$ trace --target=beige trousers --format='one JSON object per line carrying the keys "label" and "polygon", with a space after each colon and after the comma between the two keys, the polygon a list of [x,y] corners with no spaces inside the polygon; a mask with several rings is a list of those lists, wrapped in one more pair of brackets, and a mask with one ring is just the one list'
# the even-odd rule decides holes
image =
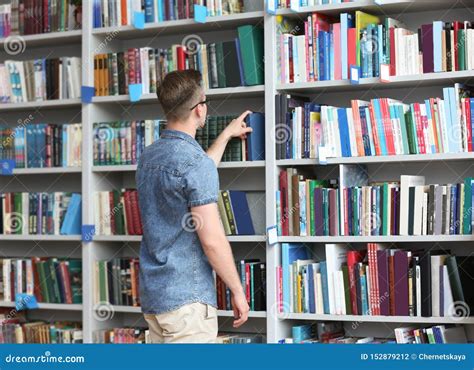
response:
{"label": "beige trousers", "polygon": [[145,314],[144,316],[149,326],[149,330],[151,343],[216,343],[218,327],[217,314],[217,309],[210,305],[197,302],[185,305],[175,310],[161,314]]}

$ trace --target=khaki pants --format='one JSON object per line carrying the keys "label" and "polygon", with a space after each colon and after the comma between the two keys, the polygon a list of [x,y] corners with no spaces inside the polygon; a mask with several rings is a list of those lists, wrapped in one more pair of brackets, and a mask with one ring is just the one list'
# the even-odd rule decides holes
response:
{"label": "khaki pants", "polygon": [[151,343],[216,343],[218,327],[217,316],[217,309],[210,305],[196,302],[182,306],[176,310],[157,315],[151,314],[145,314],[144,316],[149,326],[150,336]]}

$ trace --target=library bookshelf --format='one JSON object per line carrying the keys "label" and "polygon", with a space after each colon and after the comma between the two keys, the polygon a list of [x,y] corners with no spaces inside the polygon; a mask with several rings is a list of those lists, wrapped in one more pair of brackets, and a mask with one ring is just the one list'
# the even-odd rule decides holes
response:
{"label": "library bookshelf", "polygon": [[[238,114],[247,109],[266,112],[266,160],[254,162],[224,162],[218,167],[222,189],[264,192],[265,221],[267,227],[276,225],[276,207],[275,194],[278,189],[278,171],[287,167],[294,167],[313,172],[319,178],[337,178],[342,186],[351,185],[349,173],[364,170],[372,180],[390,180],[402,174],[425,175],[428,183],[454,182],[464,176],[474,176],[474,153],[415,155],[374,157],[330,158],[323,164],[314,159],[276,160],[275,141],[275,94],[280,93],[307,95],[319,103],[349,106],[352,98],[368,99],[383,96],[413,101],[440,94],[442,87],[474,80],[474,70],[390,78],[390,82],[382,82],[377,78],[362,79],[357,86],[347,81],[326,81],[281,85],[277,78],[278,53],[276,49],[276,17],[263,11],[263,0],[261,10],[236,15],[208,18],[207,23],[199,24],[192,20],[172,21],[146,25],[143,30],[128,26],[94,29],[92,19],[92,1],[85,1],[83,7],[83,30],[28,36],[24,37],[25,52],[13,57],[4,52],[5,39],[0,39],[0,59],[26,59],[44,56],[82,56],[82,86],[94,86],[94,54],[125,50],[129,47],[146,46],[160,47],[180,43],[188,34],[197,34],[205,42],[220,41],[235,37],[235,27],[246,24],[257,24],[265,28],[265,85],[209,90],[206,95],[211,98],[210,115]],[[93,123],[106,121],[163,118],[155,95],[143,95],[139,102],[132,103],[127,95],[96,97],[88,105],[76,99],[0,105],[0,114],[3,122],[14,123],[31,113],[34,122],[82,122],[83,142],[82,168],[16,169],[12,176],[0,176],[1,191],[74,191],[82,193],[83,225],[94,224],[93,194],[97,191],[134,187],[136,166],[95,166],[93,160]],[[325,315],[293,313],[289,314],[277,312],[275,268],[281,263],[281,243],[302,242],[310,246],[315,252],[323,251],[325,243],[365,243],[369,242],[392,243],[419,247],[439,245],[467,255],[474,244],[474,235],[352,237],[278,237],[276,245],[268,245],[265,235],[251,236],[228,236],[236,259],[259,258],[267,263],[267,312],[250,312],[249,321],[238,331],[265,333],[270,344],[291,335],[291,326],[310,321],[341,321],[353,335],[393,336],[393,328],[405,324],[465,324],[470,341],[474,339],[474,318]],[[33,319],[82,321],[84,342],[91,344],[95,330],[127,326],[146,326],[139,307],[102,305],[95,301],[94,265],[96,261],[120,257],[138,257],[141,236],[112,236],[94,235],[92,242],[82,242],[80,236],[1,235],[0,242],[2,255],[11,257],[34,256],[81,257],[83,266],[83,305],[40,304],[38,310],[29,310],[26,315]],[[474,1],[359,0],[355,2],[302,8],[297,11],[286,9],[277,11],[277,15],[303,19],[308,13],[315,12],[332,15],[358,10],[395,16],[412,28],[439,18],[445,20],[466,19],[465,7],[474,12]],[[232,330],[232,312],[218,310],[220,330]],[[15,307],[12,302],[0,302],[0,307]]]}

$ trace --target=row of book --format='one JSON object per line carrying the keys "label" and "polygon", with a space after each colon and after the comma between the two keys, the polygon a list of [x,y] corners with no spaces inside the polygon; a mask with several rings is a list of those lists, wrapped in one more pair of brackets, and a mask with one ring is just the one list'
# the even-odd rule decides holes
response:
{"label": "row of book", "polygon": [[[160,135],[166,127],[166,121],[158,120],[141,120],[135,121],[102,122],[94,124],[94,165],[122,165],[137,164],[140,157],[146,147],[159,140]],[[253,132],[243,140],[236,138],[231,140],[223,155],[222,161],[252,161],[265,159],[265,139],[264,132],[265,128],[264,115],[260,113],[251,113],[246,120],[247,126],[252,128]],[[229,123],[233,120],[236,116],[209,116],[205,127],[197,130],[195,139],[202,148],[206,151]]]}
{"label": "row of book", "polygon": [[0,193],[0,234],[27,235],[80,235],[82,222],[81,195],[77,193],[61,192],[33,192],[29,193],[25,192],[18,192],[14,193]]}
{"label": "row of book", "polygon": [[[237,261],[236,265],[246,297],[248,303],[251,311],[266,311],[266,264],[257,259],[247,259],[243,260]],[[219,310],[232,310],[231,296],[231,292],[222,279],[217,275],[215,275],[217,298],[217,305]]]}
{"label": "row of book", "polygon": [[300,7],[313,6],[331,4],[336,4],[352,2],[358,0],[275,0],[277,7],[281,9],[290,8],[295,6]]}
{"label": "row of book", "polygon": [[402,175],[399,181],[366,183],[366,185],[339,188],[336,180],[322,180],[306,179],[293,168],[280,171],[279,186],[277,193],[277,232],[283,236],[334,236],[409,235],[471,235],[474,222],[472,213],[473,191],[473,178],[466,178],[463,183],[447,184],[425,184],[425,177]]}
{"label": "row of book", "polygon": [[59,32],[80,29],[82,24],[82,10],[80,2],[72,0],[61,0],[46,2],[42,2],[31,0],[11,0],[9,4],[0,5],[0,37],[6,37],[16,35],[27,35],[54,32]]}
{"label": "row of book", "polygon": [[0,261],[0,301],[14,302],[17,294],[23,294],[34,295],[38,302],[72,304],[78,304],[82,303],[82,261],[78,259],[46,258],[35,257],[33,258],[2,258]]}
{"label": "row of book", "polygon": [[7,159],[14,159],[16,168],[71,167],[81,167],[82,125],[74,123],[72,124],[32,124],[28,123],[19,125],[14,127],[0,125],[0,160]]}
{"label": "row of book", "polygon": [[221,221],[226,235],[259,235],[263,234],[261,225],[264,218],[264,212],[261,212],[261,204],[259,205],[263,200],[263,193],[259,192],[248,192],[232,190],[220,190],[218,197],[218,205]]}
{"label": "row of book", "polygon": [[32,343],[39,344],[72,344],[83,343],[83,334],[81,326],[77,323],[73,322],[59,322],[49,323],[42,321],[37,321],[27,322],[23,315],[17,312],[14,318],[9,317],[9,312],[0,313],[0,344],[28,344]]}
{"label": "row of book", "polygon": [[95,300],[98,304],[105,302],[113,305],[124,306],[140,306],[139,293],[139,262],[138,258],[114,258],[107,261],[106,260],[96,261],[95,266],[95,279],[96,283]]}
{"label": "row of book", "polygon": [[248,333],[233,333],[219,332],[217,337],[216,344],[255,344],[266,343],[266,339],[265,335],[260,334]]}
{"label": "row of book", "polygon": [[299,343],[297,344],[312,343],[347,344],[429,344],[468,343],[464,326],[448,325],[438,325],[431,327],[418,328],[412,327],[402,327],[393,329],[395,338],[361,337],[347,336],[342,324],[337,322],[323,322],[315,325],[311,324],[300,325],[292,327],[292,337],[282,339],[278,343]]}
{"label": "row of book", "polygon": [[0,103],[16,103],[62,99],[71,99],[80,98],[81,94],[81,58],[75,57],[60,57],[62,58],[40,59],[25,61],[5,61],[0,64]]}
{"label": "row of book", "polygon": [[123,189],[119,190],[94,192],[95,235],[143,235],[141,216],[138,201],[138,193],[136,189]]}
{"label": "row of book", "polygon": [[149,336],[149,330],[144,328],[124,327],[108,329],[103,329],[97,330],[93,332],[93,343],[98,344],[136,344],[151,343]]}
{"label": "row of book", "polygon": [[352,100],[349,108],[322,105],[287,95],[277,95],[276,100],[276,112],[278,123],[275,127],[277,159],[287,159],[371,156],[472,152],[474,148],[472,143],[474,114],[474,89],[470,86],[457,83],[454,87],[443,88],[443,98],[429,98],[424,101],[408,104],[389,98],[376,98],[369,101]]}
{"label": "row of book", "polygon": [[203,87],[206,89],[256,85],[264,84],[263,45],[263,29],[251,25],[239,26],[237,30],[238,37],[230,41],[205,44],[198,38],[190,38],[184,39],[182,45],[175,45],[166,49],[156,49],[149,47],[129,49],[123,52],[103,54],[99,54],[94,57],[94,83],[96,96],[122,95],[129,93],[129,84],[141,84],[141,94],[154,94],[166,74],[172,71],[190,69],[199,70],[203,77]]}
{"label": "row of book", "polygon": [[[338,18],[316,13],[311,14],[302,22],[279,17],[278,27],[280,32],[277,46],[280,56],[280,83],[292,83],[328,80],[349,79],[351,66],[359,67],[359,78],[411,75],[436,72],[447,72],[474,69],[474,61],[471,50],[474,46],[474,32],[471,22],[448,22],[438,21],[423,25],[414,32],[408,29],[402,22],[388,17],[384,18],[365,13],[357,10],[355,14],[343,13]],[[382,64],[387,66],[385,76],[381,74]]]}
{"label": "row of book", "polygon": [[[207,10],[207,17],[227,15],[237,13],[243,13],[245,4],[243,0],[148,0],[123,0],[114,2],[110,2],[102,0],[94,0],[93,8],[94,24],[94,28],[105,27],[114,27],[134,24],[134,16],[135,12],[144,13],[145,23],[154,23],[166,21],[194,18],[194,5],[206,6]],[[245,3],[251,3],[251,1],[246,0]]]}
{"label": "row of book", "polygon": [[282,265],[277,270],[277,295],[280,312],[310,313],[334,315],[352,315],[420,317],[457,317],[461,319],[474,314],[474,293],[471,287],[474,280],[474,256],[457,256],[450,254],[449,250],[434,249],[416,250],[408,250],[396,249],[384,244],[369,243],[366,249],[355,250],[350,245],[336,244],[325,244],[325,260],[315,260],[306,245],[282,243]]}

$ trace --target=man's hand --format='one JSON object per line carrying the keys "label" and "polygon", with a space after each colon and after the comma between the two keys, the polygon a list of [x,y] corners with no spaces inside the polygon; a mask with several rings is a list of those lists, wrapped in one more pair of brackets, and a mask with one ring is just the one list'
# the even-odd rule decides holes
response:
{"label": "man's hand", "polygon": [[244,139],[246,138],[246,134],[252,132],[252,129],[246,126],[245,119],[248,115],[252,113],[251,111],[246,111],[243,113],[237,118],[231,121],[224,131],[228,137],[232,138],[235,137],[241,137],[239,138]]}
{"label": "man's hand", "polygon": [[231,302],[233,309],[234,314],[234,318],[233,327],[237,328],[244,324],[248,319],[249,306],[247,302],[246,298],[242,291],[236,294],[232,293]]}

